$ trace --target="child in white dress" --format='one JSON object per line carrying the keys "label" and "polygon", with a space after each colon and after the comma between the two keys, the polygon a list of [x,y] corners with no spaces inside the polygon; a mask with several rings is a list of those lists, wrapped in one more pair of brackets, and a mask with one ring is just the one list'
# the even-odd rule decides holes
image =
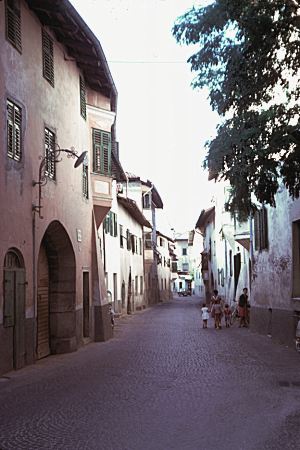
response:
{"label": "child in white dress", "polygon": [[205,303],[202,306],[201,310],[202,314],[203,328],[207,328],[207,323],[209,316],[208,308]]}

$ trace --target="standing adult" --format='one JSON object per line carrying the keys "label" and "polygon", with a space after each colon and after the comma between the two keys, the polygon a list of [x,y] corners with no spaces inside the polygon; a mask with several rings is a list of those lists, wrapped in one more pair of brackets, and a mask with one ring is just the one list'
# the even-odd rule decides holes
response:
{"label": "standing adult", "polygon": [[239,310],[239,314],[240,322],[239,327],[248,327],[248,288],[244,287],[243,292],[239,298],[239,302],[238,304]]}

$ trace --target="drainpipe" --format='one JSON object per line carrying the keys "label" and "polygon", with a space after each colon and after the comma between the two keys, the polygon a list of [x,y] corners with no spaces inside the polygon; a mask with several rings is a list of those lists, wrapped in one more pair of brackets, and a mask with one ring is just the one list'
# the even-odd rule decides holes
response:
{"label": "drainpipe", "polygon": [[36,326],[37,328],[36,305],[37,296],[36,277],[36,214],[34,210],[32,213],[33,217],[32,218],[32,275],[33,297],[33,305],[34,327],[34,335],[33,339],[34,347],[34,355],[36,355],[36,337],[37,333]]}

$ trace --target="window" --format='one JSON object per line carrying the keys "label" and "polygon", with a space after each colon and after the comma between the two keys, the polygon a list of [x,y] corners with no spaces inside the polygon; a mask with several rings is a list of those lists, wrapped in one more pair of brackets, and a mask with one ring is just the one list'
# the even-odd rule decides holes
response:
{"label": "window", "polygon": [[86,119],[86,90],[85,83],[84,79],[80,76],[80,80],[79,78],[80,84],[79,82],[80,86],[80,113],[83,118]]}
{"label": "window", "polygon": [[138,276],[135,276],[135,295],[138,295]]}
{"label": "window", "polygon": [[146,193],[148,194],[144,194],[142,198],[143,198],[143,209],[151,209],[151,198],[150,193]]}
{"label": "window", "polygon": [[127,229],[126,232],[127,246],[127,250],[131,250],[131,237],[129,229]]}
{"label": "window", "polygon": [[132,253],[138,253],[137,242],[137,238],[136,236],[132,234],[131,237],[131,245]]}
{"label": "window", "polygon": [[159,244],[162,248],[164,245],[164,243],[163,238],[160,237],[159,240],[160,244]]}
{"label": "window", "polygon": [[115,212],[110,211],[107,215],[104,222],[104,230],[108,235],[108,233],[112,236],[116,237],[117,235],[117,214],[113,213]]}
{"label": "window", "polygon": [[54,87],[54,67],[53,46],[53,42],[49,35],[47,34],[45,30],[42,30],[42,46],[43,68],[43,75],[46,80]]}
{"label": "window", "polygon": [[140,251],[140,255],[142,255],[142,240],[143,239],[139,238],[139,245]]}
{"label": "window", "polygon": [[49,129],[45,128],[45,158],[46,156],[45,165],[45,175],[49,178],[54,180],[56,175],[56,164],[54,150],[55,152],[55,134],[50,131]]}
{"label": "window", "polygon": [[7,100],[7,155],[11,158],[17,161],[20,161],[22,156],[22,143],[21,139],[22,125],[22,112],[21,108],[9,100]]}
{"label": "window", "polygon": [[123,231],[123,226],[121,225],[119,226],[120,242],[120,247],[123,248],[124,248],[124,244]]}
{"label": "window", "polygon": [[100,173],[104,175],[111,176],[111,134],[97,129],[93,129],[93,153],[94,157],[93,161],[94,165],[94,171]]}
{"label": "window", "polygon": [[86,200],[87,199],[89,198],[88,179],[88,166],[84,161],[82,168],[83,168],[82,175],[82,188],[83,196]]}
{"label": "window", "polygon": [[21,23],[20,4],[20,0],[6,0],[6,37],[9,42],[20,52],[22,51],[21,38]]}
{"label": "window", "polygon": [[140,293],[142,296],[143,292],[143,288],[144,290],[143,285],[143,276],[140,276]]}
{"label": "window", "polygon": [[182,269],[184,272],[188,272],[189,270],[189,264],[187,263],[183,263],[182,265]]}
{"label": "window", "polygon": [[254,229],[255,245],[255,249],[259,251],[266,249],[268,249],[268,219],[267,210],[264,206],[263,208],[256,212],[254,216]]}
{"label": "window", "polygon": [[148,249],[152,249],[152,237],[151,233],[146,233],[144,234],[145,248]]}
{"label": "window", "polygon": [[187,255],[187,249],[186,248],[182,248],[182,255]]}
{"label": "window", "polygon": [[177,272],[177,262],[172,262],[172,267],[171,271],[173,272]]}

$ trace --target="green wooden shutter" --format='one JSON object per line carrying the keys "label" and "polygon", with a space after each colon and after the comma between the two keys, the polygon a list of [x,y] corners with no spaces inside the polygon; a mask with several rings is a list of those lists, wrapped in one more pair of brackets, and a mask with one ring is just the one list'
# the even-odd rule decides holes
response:
{"label": "green wooden shutter", "polygon": [[80,80],[79,78],[80,84],[80,113],[83,118],[86,119],[86,90],[85,81],[80,75]]}
{"label": "green wooden shutter", "polygon": [[14,310],[14,303],[15,281],[15,277],[13,271],[5,270],[4,273],[4,310],[3,327],[10,327],[14,326],[14,315],[15,317]]}
{"label": "green wooden shutter", "polygon": [[105,175],[111,175],[111,134],[106,132],[101,131],[101,167],[100,172]]}

